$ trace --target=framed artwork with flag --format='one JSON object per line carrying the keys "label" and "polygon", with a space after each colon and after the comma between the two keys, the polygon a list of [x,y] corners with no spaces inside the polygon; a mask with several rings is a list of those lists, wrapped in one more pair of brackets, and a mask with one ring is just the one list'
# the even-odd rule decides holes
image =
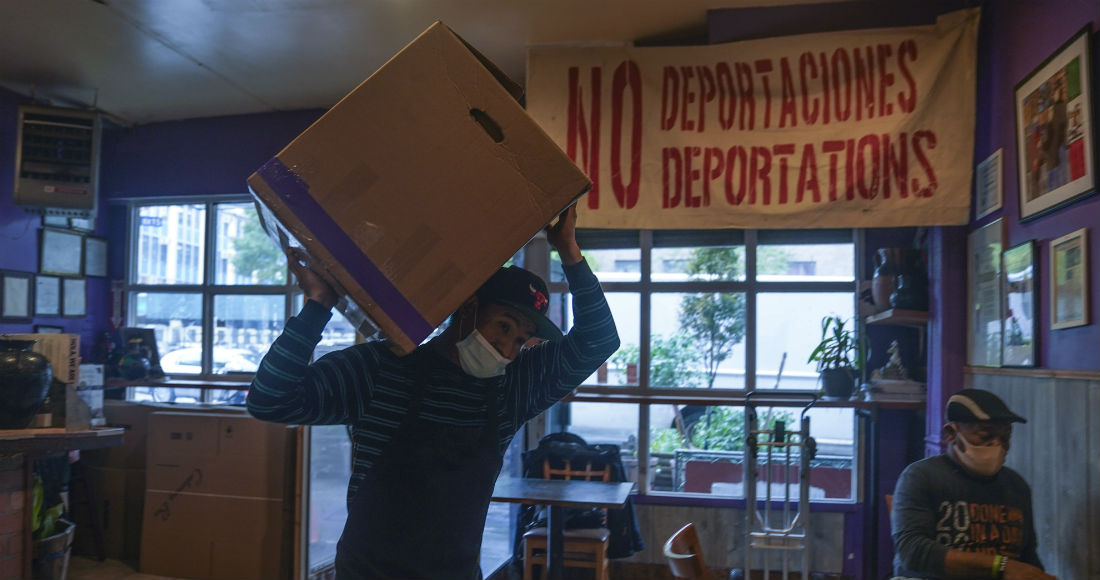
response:
{"label": "framed artwork with flag", "polygon": [[1091,24],[1081,30],[1034,71],[1015,87],[1017,158],[1021,220],[1033,219],[1096,191],[1094,124],[1092,116],[1092,78],[1090,48]]}

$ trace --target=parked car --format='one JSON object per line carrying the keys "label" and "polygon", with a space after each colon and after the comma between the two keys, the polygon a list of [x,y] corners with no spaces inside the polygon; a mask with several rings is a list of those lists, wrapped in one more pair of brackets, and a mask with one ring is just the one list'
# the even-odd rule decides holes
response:
{"label": "parked car", "polygon": [[[222,374],[239,372],[244,373],[256,372],[258,366],[258,356],[250,351],[246,350],[220,346],[214,346],[212,374]],[[186,347],[181,349],[171,351],[161,356],[160,363],[162,370],[167,374],[201,374],[201,359],[202,353],[200,347]]]}

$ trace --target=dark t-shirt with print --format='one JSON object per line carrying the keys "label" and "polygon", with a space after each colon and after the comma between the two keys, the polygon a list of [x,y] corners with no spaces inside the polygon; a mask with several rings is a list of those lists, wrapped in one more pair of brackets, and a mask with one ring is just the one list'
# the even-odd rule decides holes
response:
{"label": "dark t-shirt with print", "polygon": [[1014,470],[1004,466],[994,477],[984,478],[971,475],[944,454],[913,463],[904,470],[897,484],[893,500],[892,531],[895,548],[894,569],[897,576],[924,578],[944,578],[944,560],[948,548],[974,552],[998,553],[1042,568],[1037,554],[1030,489],[1025,480]]}

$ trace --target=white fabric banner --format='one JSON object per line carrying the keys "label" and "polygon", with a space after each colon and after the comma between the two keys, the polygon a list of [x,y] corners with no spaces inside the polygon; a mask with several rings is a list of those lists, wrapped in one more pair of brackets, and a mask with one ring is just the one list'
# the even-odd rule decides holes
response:
{"label": "white fabric banner", "polygon": [[580,203],[580,227],[669,229],[885,227],[967,224],[969,216],[973,149],[976,55],[979,8],[942,14],[935,25],[823,33],[702,46],[640,48],[628,46],[532,47],[528,56],[528,111],[593,180],[593,189]]}

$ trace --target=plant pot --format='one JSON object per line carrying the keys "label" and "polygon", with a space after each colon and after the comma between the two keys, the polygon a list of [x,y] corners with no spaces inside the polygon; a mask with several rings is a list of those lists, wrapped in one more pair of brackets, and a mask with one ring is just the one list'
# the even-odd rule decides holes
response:
{"label": "plant pot", "polygon": [[47,396],[52,381],[52,370],[46,357],[31,350],[35,340],[6,340],[0,340],[0,429],[22,429],[27,427]]}
{"label": "plant pot", "polygon": [[820,372],[820,376],[825,398],[831,400],[848,400],[851,396],[854,389],[855,379],[855,374],[853,368],[841,368],[837,369],[825,369]]}
{"label": "plant pot", "polygon": [[64,530],[42,539],[33,541],[32,577],[36,580],[65,580],[74,536],[75,526],[72,522],[62,519],[58,519],[57,526],[64,526]]}

